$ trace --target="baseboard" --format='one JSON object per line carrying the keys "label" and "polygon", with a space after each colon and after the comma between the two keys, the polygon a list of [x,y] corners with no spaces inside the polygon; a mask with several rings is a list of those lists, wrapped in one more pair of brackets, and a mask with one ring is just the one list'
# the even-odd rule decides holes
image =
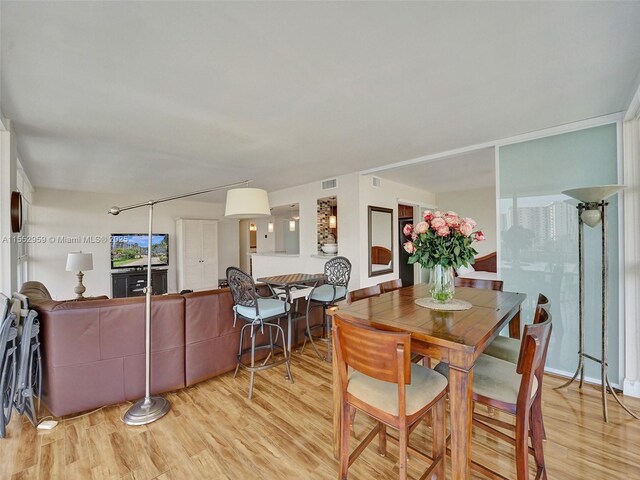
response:
{"label": "baseboard", "polygon": [[637,380],[635,381],[625,378],[623,384],[623,395],[628,396],[640,398],[640,381]]}

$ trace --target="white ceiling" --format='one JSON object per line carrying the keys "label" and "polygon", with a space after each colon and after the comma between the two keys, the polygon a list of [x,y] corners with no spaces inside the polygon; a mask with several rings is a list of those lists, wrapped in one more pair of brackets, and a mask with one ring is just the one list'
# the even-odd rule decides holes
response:
{"label": "white ceiling", "polygon": [[105,192],[139,192],[153,196],[168,195],[251,178],[254,186],[273,190],[624,110],[632,96],[640,68],[640,2],[256,2],[16,2],[3,0],[0,4],[1,62],[0,104],[4,115],[14,121],[20,157],[34,186]]}

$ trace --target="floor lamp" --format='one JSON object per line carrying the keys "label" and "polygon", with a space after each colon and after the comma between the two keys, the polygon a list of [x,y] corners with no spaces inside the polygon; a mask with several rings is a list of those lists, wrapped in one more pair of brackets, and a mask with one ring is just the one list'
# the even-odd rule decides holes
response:
{"label": "floor lamp", "polygon": [[[579,221],[578,241],[579,257],[579,360],[577,370],[570,380],[556,389],[568,386],[580,375],[579,388],[582,388],[584,378],[585,358],[601,365],[602,403],[604,420],[608,423],[607,394],[608,390],[621,407],[636,419],[640,418],[623,404],[612,387],[608,375],[608,295],[607,284],[608,280],[607,243],[607,228],[606,209],[608,202],[604,200],[626,187],[622,185],[605,185],[599,186],[580,188],[563,191],[562,193],[576,199],[580,202],[577,206]],[[585,329],[584,310],[585,291],[584,284],[584,223],[591,227],[595,227],[601,222],[601,241],[602,289],[601,310],[602,332],[601,359],[585,353],[584,348]]]}
{"label": "floor lamp", "polygon": [[[124,423],[130,425],[142,425],[150,423],[164,416],[169,411],[169,402],[162,396],[150,396],[150,357],[151,335],[151,310],[152,288],[151,281],[153,213],[153,209],[156,204],[184,198],[220,190],[228,190],[225,212],[225,218],[248,218],[265,217],[271,215],[269,206],[267,192],[261,189],[248,188],[249,180],[237,183],[230,184],[180,195],[173,196],[122,207],[113,207],[107,212],[112,215],[117,215],[123,211],[144,207],[149,208],[148,223],[147,277],[146,286],[144,290],[146,299],[145,308],[145,397],[139,400],[128,409],[123,418]],[[245,188],[233,188],[242,186]]]}

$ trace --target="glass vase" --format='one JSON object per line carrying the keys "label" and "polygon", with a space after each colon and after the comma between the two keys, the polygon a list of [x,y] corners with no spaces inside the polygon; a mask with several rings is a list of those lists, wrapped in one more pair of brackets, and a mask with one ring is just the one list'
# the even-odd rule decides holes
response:
{"label": "glass vase", "polygon": [[455,293],[454,270],[452,267],[444,267],[441,265],[435,265],[431,273],[431,287],[430,292],[433,299],[441,303],[446,303],[453,299]]}

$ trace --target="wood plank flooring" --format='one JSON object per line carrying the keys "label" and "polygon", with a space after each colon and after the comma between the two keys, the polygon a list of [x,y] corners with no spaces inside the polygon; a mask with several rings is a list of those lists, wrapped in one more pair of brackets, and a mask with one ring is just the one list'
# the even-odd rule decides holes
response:
{"label": "wood plank flooring", "polygon": [[[13,417],[5,439],[0,439],[0,479],[74,479],[178,480],[187,479],[337,479],[337,463],[332,457],[331,386],[331,366],[321,361],[310,350],[302,354],[294,354],[292,370],[296,383],[291,385],[283,377],[283,368],[257,373],[253,401],[247,401],[248,373],[240,372],[236,378],[228,374],[167,395],[172,408],[166,417],[147,426],[127,427],[120,420],[128,405],[111,406],[84,416],[63,419],[53,431],[37,431],[20,417]],[[625,414],[614,401],[609,401],[610,423],[602,422],[599,391],[587,385],[581,393],[575,385],[559,392],[551,389],[562,381],[550,376],[545,378],[543,405],[548,439],[544,445],[549,479],[573,480],[592,479],[640,479],[640,422]],[[379,457],[373,443],[349,469],[350,479],[393,479],[398,477],[396,446],[389,444],[387,457]],[[474,431],[473,456],[489,466],[515,479],[512,448],[480,431]],[[412,443],[430,445],[431,434],[428,427],[421,425],[412,437]],[[361,413],[356,417],[355,436],[362,439],[370,422]],[[417,458],[409,461],[409,474],[413,479],[425,466]],[[626,404],[636,411],[640,411],[640,400],[625,398]]]}

